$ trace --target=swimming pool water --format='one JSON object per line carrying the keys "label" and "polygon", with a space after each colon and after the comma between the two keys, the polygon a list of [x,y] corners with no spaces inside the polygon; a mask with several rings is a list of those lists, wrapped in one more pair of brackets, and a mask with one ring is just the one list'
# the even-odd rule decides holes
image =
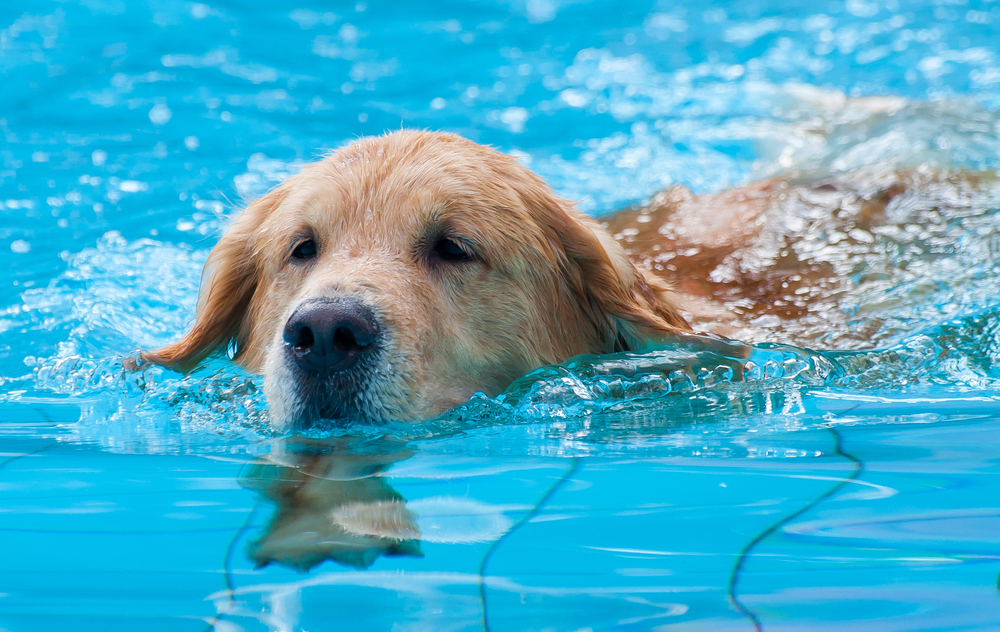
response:
{"label": "swimming pool water", "polygon": [[[644,200],[673,183],[708,193],[763,177],[883,173],[897,167],[995,172],[1000,165],[1000,3],[953,0],[910,2],[576,2],[560,0],[446,3],[194,3],[169,0],[39,0],[0,6],[0,424],[0,629],[9,630],[955,630],[1000,628],[1000,507],[996,489],[1000,396],[1000,190],[940,188],[889,209],[887,227],[863,247],[827,232],[815,237],[850,282],[831,308],[797,329],[763,319],[748,381],[728,380],[726,353],[691,342],[643,354],[578,359],[528,375],[496,399],[480,397],[428,424],[357,427],[291,438],[270,432],[259,380],[217,358],[187,377],[160,370],[126,375],[121,358],[175,339],[192,319],[202,263],[235,209],[332,147],[399,126],[451,130],[515,155],[595,217]],[[683,360],[705,369],[689,379],[669,371]]]}

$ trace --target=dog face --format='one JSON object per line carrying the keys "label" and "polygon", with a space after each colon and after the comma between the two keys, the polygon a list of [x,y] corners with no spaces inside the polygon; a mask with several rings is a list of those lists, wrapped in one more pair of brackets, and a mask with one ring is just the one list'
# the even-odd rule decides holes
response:
{"label": "dog face", "polygon": [[583,353],[602,353],[640,347],[652,337],[688,329],[667,288],[635,269],[622,250],[597,223],[573,208],[512,158],[453,135],[406,131],[358,141],[307,167],[242,212],[212,252],[206,264],[195,326],[183,339],[144,357],[182,371],[234,341],[239,363],[263,374],[272,418],[277,426],[306,426],[319,419],[418,420],[445,411],[480,391],[494,395],[523,373]]}

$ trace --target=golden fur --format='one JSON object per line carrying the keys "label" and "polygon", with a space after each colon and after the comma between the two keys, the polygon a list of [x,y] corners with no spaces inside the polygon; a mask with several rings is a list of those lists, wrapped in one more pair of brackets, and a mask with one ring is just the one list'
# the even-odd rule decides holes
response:
{"label": "golden fur", "polygon": [[[494,396],[525,372],[581,354],[640,348],[663,335],[690,330],[668,285],[636,269],[623,250],[598,224],[555,193],[515,159],[452,134],[404,131],[357,141],[312,164],[245,209],[214,248],[206,264],[194,327],[181,340],[143,356],[154,362],[184,371],[235,341],[238,362],[251,371],[263,373],[272,418],[279,427],[301,421],[307,407],[284,357],[282,328],[296,306],[309,299],[348,296],[370,305],[387,337],[379,366],[347,395],[346,412],[361,419],[417,420],[445,411],[481,391]],[[428,241],[445,232],[471,244],[477,259],[462,265],[435,263],[427,258]],[[316,240],[319,253],[307,266],[290,260],[291,249],[305,236]]]}
{"label": "golden fur", "polygon": [[715,194],[695,195],[681,185],[662,191],[646,205],[616,213],[603,226],[623,245],[629,258],[646,273],[670,279],[683,300],[684,314],[693,328],[749,342],[783,342],[810,347],[825,345],[831,333],[863,345],[869,333],[849,324],[850,315],[841,302],[854,303],[851,278],[865,275],[869,267],[863,260],[877,261],[886,257],[874,235],[895,223],[903,228],[918,216],[917,209],[936,209],[942,221],[997,185],[995,173],[948,171],[925,166],[916,168],[883,168],[804,179],[769,179]]}
{"label": "golden fur", "polygon": [[[791,343],[809,344],[832,329],[830,318],[844,318],[837,304],[845,277],[855,273],[814,247],[821,235],[840,235],[857,250],[897,197],[943,190],[949,197],[966,196],[996,180],[992,175],[909,170],[796,183],[773,179],[713,195],[696,196],[680,186],[659,193],[648,205],[617,213],[603,226],[574,208],[513,158],[452,134],[404,131],[354,142],[306,168],[244,210],[213,250],[205,266],[195,325],[181,340],[142,357],[185,372],[221,348],[236,343],[236,360],[251,371],[263,373],[272,418],[278,427],[309,423],[324,412],[322,398],[336,397],[338,414],[364,420],[418,420],[443,412],[481,391],[494,396],[528,371],[580,354],[642,349],[646,344],[696,329],[751,340],[772,337],[777,332],[756,326],[777,318]],[[317,299],[348,299],[365,305],[379,322],[378,360],[334,381],[309,378],[292,365],[282,331],[296,307]],[[430,245],[442,235],[462,241],[476,256],[462,263],[434,261]],[[306,263],[292,260],[292,250],[304,239],[314,240],[318,253]]]}

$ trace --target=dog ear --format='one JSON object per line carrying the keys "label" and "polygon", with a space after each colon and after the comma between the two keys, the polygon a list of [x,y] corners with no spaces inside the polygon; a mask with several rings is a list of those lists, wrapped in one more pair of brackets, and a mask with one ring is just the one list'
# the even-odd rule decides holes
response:
{"label": "dog ear", "polygon": [[629,260],[624,250],[596,221],[573,208],[568,208],[566,214],[570,220],[562,229],[563,248],[579,275],[570,285],[582,304],[592,310],[591,318],[596,326],[604,328],[612,351],[625,351],[638,350],[650,343],[669,335],[692,330],[678,310],[677,298],[664,281],[640,270]]}
{"label": "dog ear", "polygon": [[624,250],[598,222],[574,208],[573,204],[557,197],[538,178],[531,178],[535,181],[522,193],[529,205],[542,213],[541,225],[552,232],[549,237],[553,250],[563,255],[556,257],[564,283],[586,319],[596,331],[602,347],[593,351],[601,353],[638,350],[662,338],[681,333],[688,333],[692,330],[677,308],[677,298],[665,282],[638,269],[628,258]]}
{"label": "dog ear", "polygon": [[140,358],[182,372],[190,371],[201,361],[223,346],[235,342],[237,355],[243,348],[251,330],[249,308],[258,284],[260,272],[256,248],[256,239],[261,225],[285,197],[285,187],[271,192],[248,206],[231,225],[211,252],[204,266],[197,306],[196,318],[193,328],[179,340],[155,351],[140,354]]}

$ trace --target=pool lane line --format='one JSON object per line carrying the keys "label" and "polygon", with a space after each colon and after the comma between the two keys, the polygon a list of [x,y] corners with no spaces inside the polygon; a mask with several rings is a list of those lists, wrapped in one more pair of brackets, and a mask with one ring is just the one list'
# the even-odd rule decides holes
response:
{"label": "pool lane line", "polygon": [[741,572],[756,547],[782,527],[814,508],[822,502],[831,497],[844,487],[858,478],[864,470],[864,465],[861,460],[843,450],[843,438],[835,426],[826,427],[834,437],[834,449],[833,453],[846,459],[853,463],[854,469],[852,473],[825,492],[806,505],[770,526],[755,537],[742,549],[730,575],[728,586],[728,598],[733,608],[751,622],[756,632],[763,632],[763,627],[758,616],[740,600],[737,591]]}
{"label": "pool lane line", "polygon": [[482,627],[485,632],[490,632],[486,592],[486,569],[490,559],[500,544],[516,531],[538,514],[554,495],[579,468],[580,457],[572,457],[570,465],[566,470],[546,491],[536,504],[509,529],[498,538],[492,542],[483,557],[478,570],[478,583],[482,614]]}
{"label": "pool lane line", "polygon": [[236,542],[253,526],[253,520],[261,504],[258,500],[249,512],[243,524],[235,533],[226,548],[223,565],[225,589],[224,590],[227,601],[223,609],[209,619],[203,632],[212,632],[217,630],[216,626],[232,609],[235,603],[235,588],[233,580],[231,567],[232,557]]}

